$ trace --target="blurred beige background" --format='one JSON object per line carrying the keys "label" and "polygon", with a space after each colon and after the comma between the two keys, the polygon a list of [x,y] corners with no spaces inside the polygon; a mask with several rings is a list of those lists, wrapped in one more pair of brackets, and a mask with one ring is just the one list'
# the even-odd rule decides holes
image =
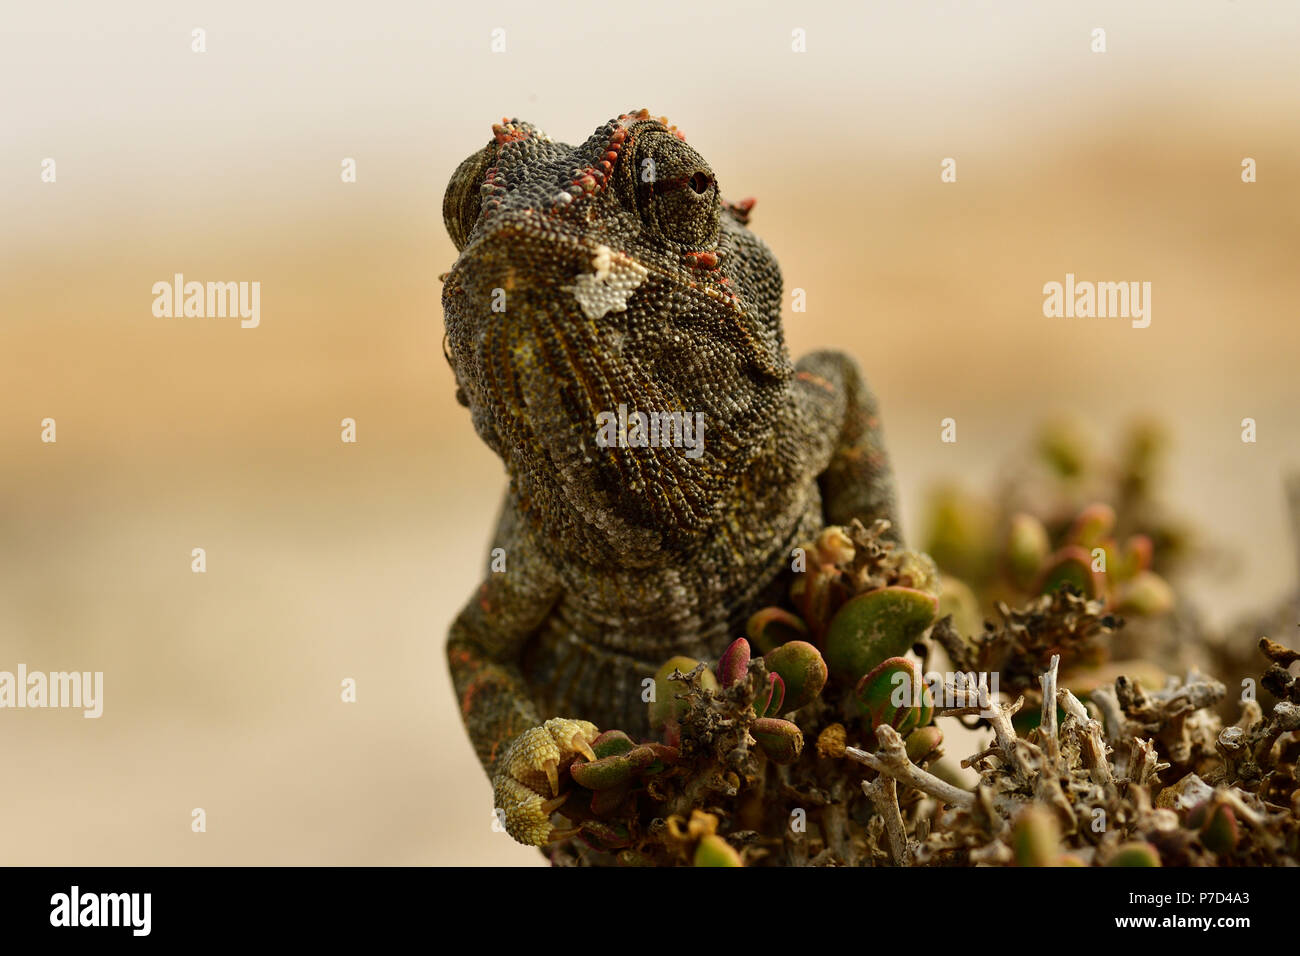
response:
{"label": "blurred beige background", "polygon": [[[1234,585],[1198,593],[1218,620],[1295,582],[1278,476],[1297,461],[1297,241],[1300,236],[1300,34],[1292,2],[702,4],[673,0],[650,5],[134,3],[129,10],[86,3],[26,5],[7,14],[0,47],[0,669],[104,670],[104,717],[65,711],[0,711],[0,862],[23,864],[538,864],[539,857],[491,830],[490,794],[459,724],[441,650],[448,623],[480,578],[504,475],[459,408],[441,348],[440,275],[454,258],[439,215],[445,180],[502,115],[522,116],[570,143],[630,107],[667,114],[712,163],[728,196],[758,196],[753,225],[781,258],[788,286],[807,289],[808,312],[785,317],[792,352],[835,345],[857,356],[880,395],[911,529],[926,485],[944,475],[982,486],[1048,411],[1077,410],[1106,430],[1141,412],[1167,420],[1176,438],[1173,500],[1233,556]],[[236,319],[154,319],[151,286],[178,271],[193,279],[262,282],[261,327],[241,330]],[[1043,318],[1041,287],[1069,271],[1083,279],[1152,281],[1153,322]],[[939,419],[958,419],[958,444],[939,443]],[[1259,444],[1240,443],[1239,421],[1257,418]],[[359,444],[339,442],[341,418],[357,419]],[[939,161],[957,158],[959,182],[940,184]],[[1258,160],[1259,183],[1240,183],[1242,157]],[[340,183],[341,158],[357,159],[358,183]],[[191,548],[207,549],[208,573],[190,573]],[[57,419],[58,444],[40,443],[42,418]],[[356,678],[358,703],[340,703],[340,680]],[[1108,53],[1089,52],[1092,28],[1106,29]],[[807,30],[807,54],[790,52],[792,29]],[[193,807],[207,810],[207,833],[190,832]],[[39,181],[43,158],[57,160],[57,183]],[[507,52],[488,51],[494,27],[506,29]],[[190,52],[193,28],[206,29],[207,53]]]}

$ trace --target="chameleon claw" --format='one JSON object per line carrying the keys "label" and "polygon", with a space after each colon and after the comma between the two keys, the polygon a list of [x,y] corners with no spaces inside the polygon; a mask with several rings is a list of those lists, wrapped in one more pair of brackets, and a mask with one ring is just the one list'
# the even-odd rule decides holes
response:
{"label": "chameleon claw", "polygon": [[600,732],[590,722],[556,717],[522,733],[511,742],[499,760],[493,779],[495,806],[504,811],[505,830],[518,842],[540,847],[550,840],[553,829],[549,820],[551,813],[564,803],[567,794],[561,794],[561,774],[580,755],[595,759],[590,743]]}
{"label": "chameleon claw", "polygon": [[574,827],[563,829],[552,829],[549,839],[545,842],[549,844],[559,843],[572,838],[578,835],[582,832],[580,827]]}
{"label": "chameleon claw", "polygon": [[567,800],[568,793],[554,797],[551,800],[543,801],[539,808],[548,816],[560,808]]}
{"label": "chameleon claw", "polygon": [[584,721],[561,719],[546,721],[545,728],[552,733],[561,750],[575,752],[583,756],[590,762],[595,762],[598,758],[589,742],[596,738],[589,733],[594,726]]}

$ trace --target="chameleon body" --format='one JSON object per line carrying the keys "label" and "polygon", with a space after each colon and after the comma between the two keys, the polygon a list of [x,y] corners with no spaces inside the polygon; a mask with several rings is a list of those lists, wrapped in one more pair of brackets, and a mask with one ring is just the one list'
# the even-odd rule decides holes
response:
{"label": "chameleon body", "polygon": [[[747,227],[752,200],[723,202],[712,169],[673,126],[643,110],[606,122],[581,146],[560,144],[526,121],[502,120],[489,143],[459,165],[445,193],[443,218],[460,255],[444,279],[446,352],[475,429],[504,462],[510,481],[492,547],[506,569],[490,572],[452,625],[446,649],[463,719],[511,835],[538,846],[548,840],[557,775],[603,728],[648,735],[643,682],[674,654],[714,661],[755,609],[779,600],[793,548],[827,524],[894,516],[893,489],[874,400],[849,357],[821,351],[791,363],[780,323],[782,279],[775,257]],[[704,424],[693,449],[665,424],[657,444],[638,444],[645,432],[631,427],[622,441],[601,441],[600,415],[620,412],[677,413]]]}

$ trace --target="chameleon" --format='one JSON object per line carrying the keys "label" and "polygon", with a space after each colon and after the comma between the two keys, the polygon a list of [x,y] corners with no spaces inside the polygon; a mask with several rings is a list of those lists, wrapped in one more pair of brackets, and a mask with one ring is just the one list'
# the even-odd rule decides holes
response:
{"label": "chameleon", "polygon": [[791,550],[829,525],[886,517],[897,535],[895,492],[876,401],[851,357],[828,349],[791,362],[781,321],[784,281],[774,253],[748,227],[754,199],[722,200],[713,169],[675,126],[643,109],[604,122],[582,145],[566,146],[527,121],[502,118],[488,143],[457,166],[444,195],[444,223],[459,255],[443,278],[444,351],[477,434],[502,459],[509,481],[491,547],[500,560],[452,623],[445,648],[459,708],[475,752],[493,784],[495,813],[514,840],[539,847],[558,836],[549,818],[562,804],[559,777],[575,759],[594,759],[590,744],[603,727],[646,738],[649,730],[642,684],[672,655],[715,660],[756,609],[777,602],[787,587]]}

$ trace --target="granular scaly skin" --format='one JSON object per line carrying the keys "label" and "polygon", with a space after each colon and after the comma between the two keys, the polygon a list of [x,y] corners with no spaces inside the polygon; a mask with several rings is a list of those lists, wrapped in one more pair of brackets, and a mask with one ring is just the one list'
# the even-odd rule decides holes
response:
{"label": "granular scaly skin", "polygon": [[[649,730],[642,683],[674,654],[714,661],[754,611],[783,593],[791,549],[827,524],[894,516],[892,482],[873,398],[849,357],[821,351],[791,365],[780,324],[782,277],[771,251],[746,228],[752,201],[722,202],[712,169],[667,121],[642,111],[610,120],[577,148],[554,142],[529,122],[502,120],[489,143],[457,168],[444,199],[444,221],[460,253],[443,286],[448,357],[477,432],[504,461],[511,480],[492,547],[504,549],[506,571],[489,574],[452,626],[447,653],[465,724],[515,839],[537,845],[547,839],[545,770],[536,729],[549,718],[569,717],[644,738]],[[631,411],[703,415],[702,454],[678,447],[601,447],[596,416]]]}

